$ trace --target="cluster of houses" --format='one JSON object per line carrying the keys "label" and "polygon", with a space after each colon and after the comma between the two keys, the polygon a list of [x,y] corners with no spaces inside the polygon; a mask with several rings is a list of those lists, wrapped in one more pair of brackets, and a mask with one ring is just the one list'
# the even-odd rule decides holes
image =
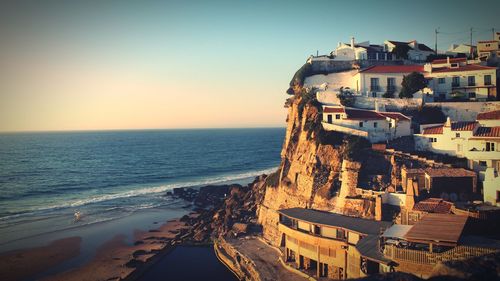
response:
{"label": "cluster of houses", "polygon": [[[497,68],[485,65],[481,61],[464,57],[439,59],[426,63],[418,63],[432,53],[428,47],[415,41],[409,42],[385,41],[383,46],[370,44],[366,42],[355,44],[353,37],[350,44],[341,43],[332,53],[333,60],[350,59],[393,61],[397,59],[392,51],[398,46],[405,45],[409,51],[407,56],[414,61],[406,64],[372,64],[339,77],[344,90],[349,89],[355,99],[368,99],[375,104],[372,110],[343,105],[338,97],[340,91],[332,90],[318,94],[318,99],[323,105],[322,125],[325,130],[336,131],[365,138],[374,144],[381,143],[388,144],[402,137],[413,138],[413,150],[447,155],[466,159],[468,169],[475,172],[482,187],[483,200],[492,205],[500,206],[500,102],[497,102]],[[386,98],[400,91],[404,76],[414,72],[420,73],[428,80],[428,88],[416,93],[422,100],[422,104],[430,102],[425,97],[432,96],[432,100],[446,101],[454,99],[454,105],[465,104],[465,111],[472,111],[475,119],[453,120],[448,116],[446,122],[437,124],[416,124],[411,117],[396,111],[386,111],[385,106],[387,100],[402,100],[398,98]],[[487,110],[467,109],[467,103],[456,100],[458,93],[462,93],[468,102],[474,101],[492,104]],[[498,50],[500,32],[496,34],[496,50],[485,52],[480,40],[477,51],[481,57],[489,56],[493,57]]]}

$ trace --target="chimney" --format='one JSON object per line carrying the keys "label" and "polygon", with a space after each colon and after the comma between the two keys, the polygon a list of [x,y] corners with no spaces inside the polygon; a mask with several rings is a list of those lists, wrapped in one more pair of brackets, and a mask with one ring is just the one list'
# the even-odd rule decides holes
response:
{"label": "chimney", "polygon": [[412,40],[409,44],[411,47],[418,50],[418,45],[416,40]]}
{"label": "chimney", "polygon": [[449,66],[450,62],[450,58],[451,57],[447,56],[447,63]]}
{"label": "chimney", "polygon": [[351,37],[351,48],[354,49],[355,42],[355,38],[353,37]]}
{"label": "chimney", "polygon": [[413,179],[409,178],[407,180],[407,186],[406,195],[405,206],[407,210],[412,210],[414,206],[415,202],[414,184]]}
{"label": "chimney", "polygon": [[446,127],[451,127],[451,121],[450,117],[447,117],[446,123],[443,125]]}
{"label": "chimney", "polygon": [[381,195],[378,195],[375,199],[375,220],[377,221],[381,221],[382,219],[382,199]]}

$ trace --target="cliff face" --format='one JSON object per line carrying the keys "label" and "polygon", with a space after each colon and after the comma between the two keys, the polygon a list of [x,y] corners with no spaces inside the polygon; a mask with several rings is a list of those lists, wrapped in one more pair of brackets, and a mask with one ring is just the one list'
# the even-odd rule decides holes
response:
{"label": "cliff face", "polygon": [[[275,182],[266,181],[265,197],[259,207],[258,216],[259,223],[263,225],[264,237],[275,244],[279,244],[279,235],[277,228],[279,216],[276,210],[295,207],[311,208],[342,213],[346,213],[350,206],[366,214],[355,214],[362,216],[370,216],[373,207],[363,201],[357,202],[345,198],[355,195],[355,188],[357,184],[360,163],[346,159],[346,143],[341,141],[325,144],[320,139],[322,138],[320,105],[316,101],[312,94],[298,93],[288,102],[289,108],[286,134],[281,154],[282,160],[279,170],[268,178],[276,178]],[[341,174],[344,180],[340,181]],[[357,204],[362,206],[351,206]]]}

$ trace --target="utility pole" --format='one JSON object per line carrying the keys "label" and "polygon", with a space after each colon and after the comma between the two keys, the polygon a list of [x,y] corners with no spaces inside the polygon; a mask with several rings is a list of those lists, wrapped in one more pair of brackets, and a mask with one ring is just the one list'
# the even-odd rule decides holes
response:
{"label": "utility pole", "polygon": [[474,54],[472,52],[472,48],[473,40],[472,35],[473,37],[473,29],[471,26],[470,31],[470,44],[471,56],[473,60],[474,58]]}
{"label": "utility pole", "polygon": [[436,30],[435,28],[435,53],[437,56],[437,46],[438,34],[439,26]]}
{"label": "utility pole", "polygon": [[494,41],[495,37],[495,28],[492,28],[492,38]]}

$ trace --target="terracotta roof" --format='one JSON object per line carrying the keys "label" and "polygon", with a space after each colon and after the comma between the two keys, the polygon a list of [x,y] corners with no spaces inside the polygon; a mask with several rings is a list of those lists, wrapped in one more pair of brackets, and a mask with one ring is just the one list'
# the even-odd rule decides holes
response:
{"label": "terracotta roof", "polygon": [[323,111],[325,113],[345,113],[345,111],[343,107],[325,107]]}
{"label": "terracotta roof", "polygon": [[414,205],[413,210],[416,211],[420,211],[430,213],[439,213],[448,214],[451,212],[451,208],[453,205],[453,203],[446,201],[445,201],[440,198],[430,198],[419,202]]}
{"label": "terracotta roof", "polygon": [[483,112],[478,114],[476,120],[500,120],[500,110],[494,110],[496,111]]}
{"label": "terracotta roof", "polygon": [[475,177],[477,176],[475,172],[461,168],[427,168],[426,170],[425,168],[425,173],[429,176],[434,178],[435,177]]}
{"label": "terracotta roof", "polygon": [[397,120],[410,120],[410,118],[409,117],[402,114],[403,113],[395,112],[382,112],[378,113],[386,117]]}
{"label": "terracotta roof", "polygon": [[439,126],[435,126],[424,128],[422,134],[443,134],[443,125],[437,125]]}
{"label": "terracotta roof", "polygon": [[474,64],[469,65],[461,66],[454,68],[450,68],[446,67],[440,68],[436,68],[432,69],[433,74],[434,73],[453,72],[475,71],[480,70],[492,70],[496,69],[495,67],[491,67]]}
{"label": "terracotta roof", "polygon": [[404,237],[410,241],[432,241],[445,244],[457,244],[463,231],[468,218],[468,216],[461,216],[449,214],[433,214],[431,213],[426,215],[411,228]]}
{"label": "terracotta roof", "polygon": [[478,122],[472,121],[460,121],[458,122],[452,122],[451,125],[451,130],[454,131],[473,131],[477,123]]}
{"label": "terracotta roof", "polygon": [[424,66],[420,65],[375,65],[377,66],[372,66],[364,69],[359,72],[368,73],[403,73],[420,72],[424,72]]}
{"label": "terracotta roof", "polygon": [[495,126],[497,127],[479,127],[474,134],[474,137],[483,137],[500,138],[500,126]]}
{"label": "terracotta roof", "polygon": [[374,111],[358,109],[348,109],[346,108],[345,110],[347,114],[348,119],[361,120],[382,120],[386,117]]}
{"label": "terracotta roof", "polygon": [[478,41],[478,43],[495,43],[499,41],[496,40],[486,40],[482,41]]}
{"label": "terracotta roof", "polygon": [[[464,57],[465,58],[451,58],[450,57],[449,62],[452,63],[460,62],[468,60]],[[443,64],[448,62],[447,59],[437,59],[432,61],[432,64]]]}

